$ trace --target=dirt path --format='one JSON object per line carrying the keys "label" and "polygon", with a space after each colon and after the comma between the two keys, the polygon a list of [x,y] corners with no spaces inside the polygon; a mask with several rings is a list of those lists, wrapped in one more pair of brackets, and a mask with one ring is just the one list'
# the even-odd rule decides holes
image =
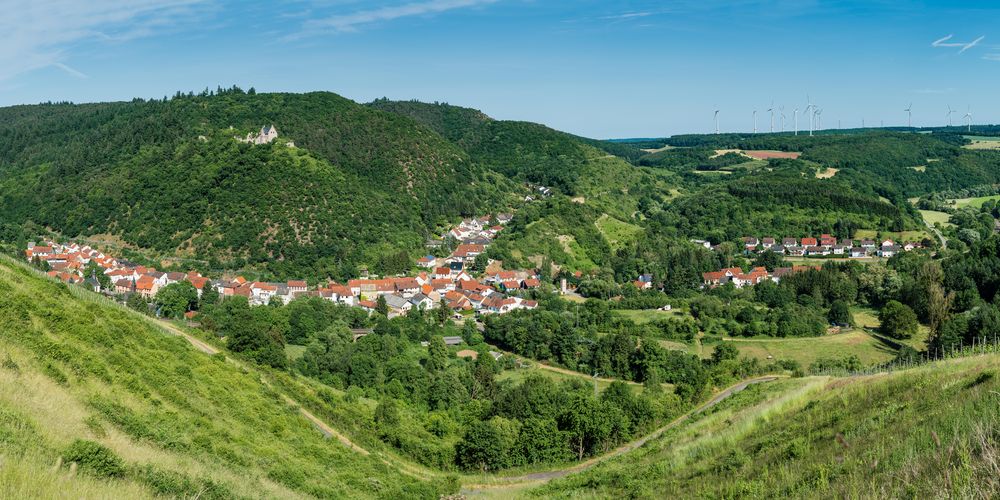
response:
{"label": "dirt path", "polygon": [[[549,371],[575,377],[591,381],[595,380],[599,382],[610,383],[619,381],[619,379],[606,378],[589,376],[583,373],[542,363],[542,362],[532,360],[538,368]],[[643,385],[637,382],[620,380],[630,385]],[[505,352],[506,355],[515,356],[515,354]]]}
{"label": "dirt path", "polygon": [[638,448],[684,422],[693,416],[715,406],[735,394],[754,384],[768,382],[782,377],[776,376],[765,376],[744,381],[729,387],[720,392],[708,401],[651,433],[636,440],[625,444],[610,452],[566,468],[556,470],[532,473],[519,476],[496,478],[497,484],[470,484],[463,487],[461,494],[472,495],[481,492],[515,486],[521,483],[542,483],[592,468],[602,462],[622,455]]}
{"label": "dirt path", "polygon": [[[323,421],[286,394],[281,394],[286,403],[297,408],[301,415],[312,424],[327,438],[335,438],[351,450],[367,456],[370,452],[354,443],[347,437]],[[157,320],[157,324],[171,334],[177,335],[185,339],[200,351],[210,355],[220,353],[219,349],[189,334],[167,321]],[[243,368],[242,362],[227,356],[226,361]],[[260,382],[269,387],[274,387],[261,377]]]}
{"label": "dirt path", "polygon": [[185,332],[168,321],[160,320],[153,320],[161,327],[170,333],[181,337],[185,339],[200,351],[210,355],[218,354],[220,350],[209,344]]}
{"label": "dirt path", "polygon": [[[753,384],[768,382],[781,377],[775,376],[766,376],[744,381],[725,389],[705,403],[645,436],[623,445],[608,453],[563,469],[528,474],[517,476],[498,478],[499,483],[492,485],[469,485],[462,490],[462,494],[474,494],[479,491],[508,487],[519,483],[544,482],[571,474],[589,469],[606,460],[616,457],[640,447],[697,414],[716,405]],[[280,394],[286,403],[297,408],[301,415],[322,433],[324,437],[337,440],[349,449],[367,457],[372,453],[357,444],[309,411],[288,395]],[[200,351],[210,355],[220,353],[219,349],[185,332],[171,323],[160,320],[155,320],[157,324],[169,333],[183,338]],[[383,462],[405,474],[424,480],[429,479],[424,473],[410,470],[401,463],[396,463],[380,457]],[[593,378],[577,372],[536,362],[539,368],[571,376]],[[242,366],[241,362],[227,356],[226,361]],[[600,381],[612,382],[616,379],[596,378]],[[271,386],[263,377],[260,383]]]}

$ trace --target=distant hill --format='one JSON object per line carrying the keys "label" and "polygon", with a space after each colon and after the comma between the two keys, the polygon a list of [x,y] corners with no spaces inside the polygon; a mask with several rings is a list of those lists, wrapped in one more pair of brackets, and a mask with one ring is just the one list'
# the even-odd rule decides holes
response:
{"label": "distant hill", "polygon": [[[53,104],[0,108],[0,208],[8,223],[41,225],[70,237],[108,233],[132,246],[210,261],[213,267],[257,267],[267,274],[343,277],[355,273],[362,263],[383,272],[399,272],[398,266],[386,264],[399,252],[415,252],[434,231],[453,219],[507,208],[516,185],[470,161],[467,154],[432,130],[407,117],[362,106],[331,93],[289,94],[250,94],[231,89],[214,95],[179,95],[172,99],[77,105]],[[270,144],[250,145],[234,140],[273,123],[280,136]]]}

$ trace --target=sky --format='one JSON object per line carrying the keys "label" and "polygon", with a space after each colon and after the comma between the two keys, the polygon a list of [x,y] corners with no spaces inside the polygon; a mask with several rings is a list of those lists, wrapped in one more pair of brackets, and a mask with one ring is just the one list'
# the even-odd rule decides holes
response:
{"label": "sky", "polygon": [[600,1],[589,0],[0,0],[0,106],[55,101],[87,102],[151,98],[233,84],[263,92],[332,91],[361,103],[380,97],[444,102],[479,109],[495,118],[533,121],[576,134],[598,138],[651,137],[715,131],[715,109],[721,131],[752,131],[754,109],[759,132],[770,130],[770,107],[778,131],[783,107],[786,131],[794,129],[794,108],[799,108],[799,130],[810,127],[803,111],[810,102],[818,107],[823,128],[904,125],[911,102],[913,126],[943,125],[950,105],[954,124],[964,123],[967,111],[975,124],[1000,122],[1000,2],[757,0]]}

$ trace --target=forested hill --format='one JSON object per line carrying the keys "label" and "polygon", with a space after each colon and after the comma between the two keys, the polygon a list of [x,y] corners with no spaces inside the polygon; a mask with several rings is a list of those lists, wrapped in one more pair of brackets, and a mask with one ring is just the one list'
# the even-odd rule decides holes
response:
{"label": "forested hill", "polygon": [[[432,130],[407,117],[362,106],[331,93],[265,94],[222,89],[197,95],[177,95],[173,99],[91,104],[49,104],[0,108],[0,208],[8,228],[33,223],[71,237],[107,233],[134,246],[211,261],[212,266],[233,268],[258,266],[268,274],[349,275],[363,264],[388,272],[409,264],[408,255],[397,256],[400,250],[415,252],[432,231],[452,219],[508,207],[515,184],[471,162],[467,154]],[[273,124],[281,135],[270,144],[250,145],[234,140]]]}
{"label": "forested hill", "polygon": [[[367,104],[373,108],[408,116],[428,126],[466,151],[472,159],[506,175],[555,188],[569,195],[587,195],[581,184],[591,158],[595,156],[613,155],[630,161],[638,159],[642,152],[631,145],[585,138],[559,131],[532,122],[495,120],[478,110],[441,103],[424,103],[416,101],[394,101],[380,99]],[[623,161],[619,166],[626,167]]]}

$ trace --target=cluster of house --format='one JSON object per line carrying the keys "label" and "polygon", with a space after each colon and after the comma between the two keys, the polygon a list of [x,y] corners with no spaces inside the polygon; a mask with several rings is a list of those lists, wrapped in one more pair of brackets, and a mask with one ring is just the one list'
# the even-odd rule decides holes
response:
{"label": "cluster of house", "polygon": [[[88,246],[48,242],[44,245],[29,244],[24,256],[30,261],[45,261],[48,265],[49,275],[71,284],[82,283],[94,290],[124,296],[137,294],[151,300],[164,286],[188,280],[201,296],[206,287],[213,287],[222,297],[245,296],[251,305],[265,305],[277,300],[286,304],[298,297],[315,296],[346,305],[372,310],[376,309],[380,296],[385,302],[391,316],[404,314],[415,308],[433,309],[443,305],[456,312],[473,311],[479,314],[502,314],[519,309],[534,309],[538,303],[511,294],[518,291],[538,288],[542,284],[534,271],[520,270],[495,270],[476,280],[468,269],[512,216],[508,214],[496,215],[497,225],[490,225],[492,217],[467,219],[445,234],[461,242],[449,256],[440,258],[428,255],[418,260],[421,271],[415,276],[349,280],[346,284],[331,282],[312,289],[303,279],[280,282],[249,281],[239,276],[232,279],[210,279],[195,272],[162,272],[107,255]],[[85,269],[93,261],[112,284],[111,288],[102,288],[96,276],[85,276]]]}
{"label": "cluster of house", "polygon": [[726,268],[719,271],[702,273],[703,287],[712,288],[731,283],[737,288],[756,285],[768,280],[778,283],[784,277],[799,272],[810,270],[820,270],[821,266],[794,266],[790,267],[776,268],[773,273],[768,271],[765,267],[755,267],[746,272],[738,267]]}
{"label": "cluster of house", "polygon": [[839,239],[829,234],[822,234],[819,238],[811,237],[805,237],[800,240],[793,238],[783,238],[780,242],[774,238],[768,237],[761,238],[753,237],[744,237],[743,241],[746,252],[751,253],[757,253],[769,250],[779,254],[793,256],[816,257],[835,255],[853,258],[880,257],[891,257],[899,252],[908,251],[921,247],[920,243],[897,243],[890,239],[879,241],[868,239],[855,240],[851,239]]}
{"label": "cluster of house", "polygon": [[[115,258],[89,246],[73,243],[65,245],[50,241],[42,245],[29,244],[25,252],[27,260],[47,263],[48,275],[70,284],[81,284],[96,291],[102,291],[123,295],[136,293],[147,299],[154,297],[160,289],[170,284],[185,281],[192,283],[200,295],[212,281],[196,272],[160,272],[154,268],[134,264],[126,260]],[[111,284],[110,288],[103,290],[95,270],[88,276],[85,269],[93,262],[108,279]]]}

